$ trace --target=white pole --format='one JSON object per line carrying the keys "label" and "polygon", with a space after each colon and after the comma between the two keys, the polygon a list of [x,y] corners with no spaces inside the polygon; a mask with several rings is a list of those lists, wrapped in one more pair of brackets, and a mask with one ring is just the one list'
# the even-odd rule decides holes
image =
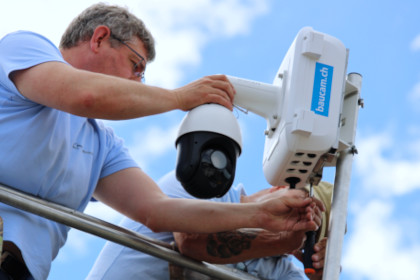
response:
{"label": "white pole", "polygon": [[358,109],[361,104],[360,93],[362,79],[361,75],[356,73],[348,74],[348,82],[346,85],[343,107],[343,126],[340,139],[344,141],[347,148],[340,152],[337,161],[333,197],[330,220],[324,270],[323,276],[323,280],[334,280],[339,279],[341,268],[342,245],[346,229],[347,219],[348,198],[349,192],[353,157],[356,151],[354,144],[357,123]]}
{"label": "white pole", "polygon": [[332,204],[328,239],[326,251],[325,268],[324,266],[323,280],[332,280],[339,279],[341,264],[340,265],[342,250],[342,245],[344,237],[347,217],[347,209],[352,159],[353,157],[351,149],[341,152],[341,153],[337,161],[337,168],[334,186],[333,200]]}

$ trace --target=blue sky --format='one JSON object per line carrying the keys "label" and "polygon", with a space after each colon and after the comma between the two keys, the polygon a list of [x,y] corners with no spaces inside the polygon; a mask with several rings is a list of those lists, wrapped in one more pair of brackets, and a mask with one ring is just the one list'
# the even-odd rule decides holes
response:
{"label": "blue sky", "polygon": [[[348,2],[329,0],[312,1],[238,0],[221,1],[209,0],[183,0],[133,1],[111,1],[129,7],[132,12],[142,18],[155,36],[157,43],[157,59],[147,68],[146,83],[172,89],[209,74],[221,73],[262,82],[271,83],[286,52],[299,30],[305,25],[338,38],[350,51],[348,71],[363,74],[362,96],[366,104],[359,114],[356,146],[359,152],[354,161],[348,212],[348,228],[343,247],[341,279],[358,280],[383,279],[416,279],[420,273],[420,203],[420,135],[420,28],[418,16],[420,4],[417,0],[401,1],[367,1],[357,0]],[[178,125],[185,113],[177,111],[157,116],[122,122],[108,122],[124,140],[143,169],[155,180],[175,167],[176,152],[174,144]],[[0,36],[18,29],[26,29],[42,33],[58,44],[61,34],[73,17],[95,1],[78,0],[68,1],[17,1],[3,2],[0,12]],[[265,120],[253,114],[246,115],[237,112],[243,135],[243,152],[239,159],[235,183],[243,182],[249,194],[267,186],[262,170]],[[105,241],[77,230],[71,230],[68,242],[54,262],[49,279],[84,279]],[[117,223],[121,216],[97,202],[88,207],[87,213]],[[333,182],[334,169],[330,168],[323,179]]]}

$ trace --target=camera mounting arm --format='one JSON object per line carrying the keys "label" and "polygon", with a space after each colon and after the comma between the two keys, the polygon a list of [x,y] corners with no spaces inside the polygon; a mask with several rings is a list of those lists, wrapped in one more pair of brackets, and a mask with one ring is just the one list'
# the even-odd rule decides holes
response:
{"label": "camera mounting arm", "polygon": [[269,84],[240,78],[231,76],[227,76],[229,80],[233,85],[237,93],[233,104],[247,111],[250,111],[266,119],[267,123],[267,129],[266,134],[271,133],[278,126],[280,119],[279,108],[282,108],[282,98],[283,96],[282,87],[278,85]]}

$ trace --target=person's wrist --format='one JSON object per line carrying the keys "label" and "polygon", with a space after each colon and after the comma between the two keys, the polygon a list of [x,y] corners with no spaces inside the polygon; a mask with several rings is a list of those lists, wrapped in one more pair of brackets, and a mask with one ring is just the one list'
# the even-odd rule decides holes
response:
{"label": "person's wrist", "polygon": [[251,222],[251,227],[256,228],[262,228],[267,229],[267,227],[269,220],[268,216],[265,210],[264,209],[264,203],[262,202],[250,202],[245,204],[248,206],[253,208],[253,213],[250,220]]}
{"label": "person's wrist", "polygon": [[305,232],[306,231],[285,231],[280,233],[282,234],[280,235],[279,236],[279,243],[282,248],[283,248],[285,254],[286,253],[292,253],[292,252],[300,249],[303,245],[306,237]]}

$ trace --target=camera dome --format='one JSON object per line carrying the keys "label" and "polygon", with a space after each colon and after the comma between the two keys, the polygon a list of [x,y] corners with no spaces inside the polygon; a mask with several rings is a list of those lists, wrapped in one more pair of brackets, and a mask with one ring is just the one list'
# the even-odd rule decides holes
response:
{"label": "camera dome", "polygon": [[223,106],[214,104],[206,104],[195,108],[189,112],[182,122],[179,131],[176,146],[178,151],[176,171],[177,178],[181,183],[186,191],[197,198],[210,198],[223,196],[229,189],[233,183],[236,166],[236,159],[240,155],[242,142],[239,124],[231,111]]}

